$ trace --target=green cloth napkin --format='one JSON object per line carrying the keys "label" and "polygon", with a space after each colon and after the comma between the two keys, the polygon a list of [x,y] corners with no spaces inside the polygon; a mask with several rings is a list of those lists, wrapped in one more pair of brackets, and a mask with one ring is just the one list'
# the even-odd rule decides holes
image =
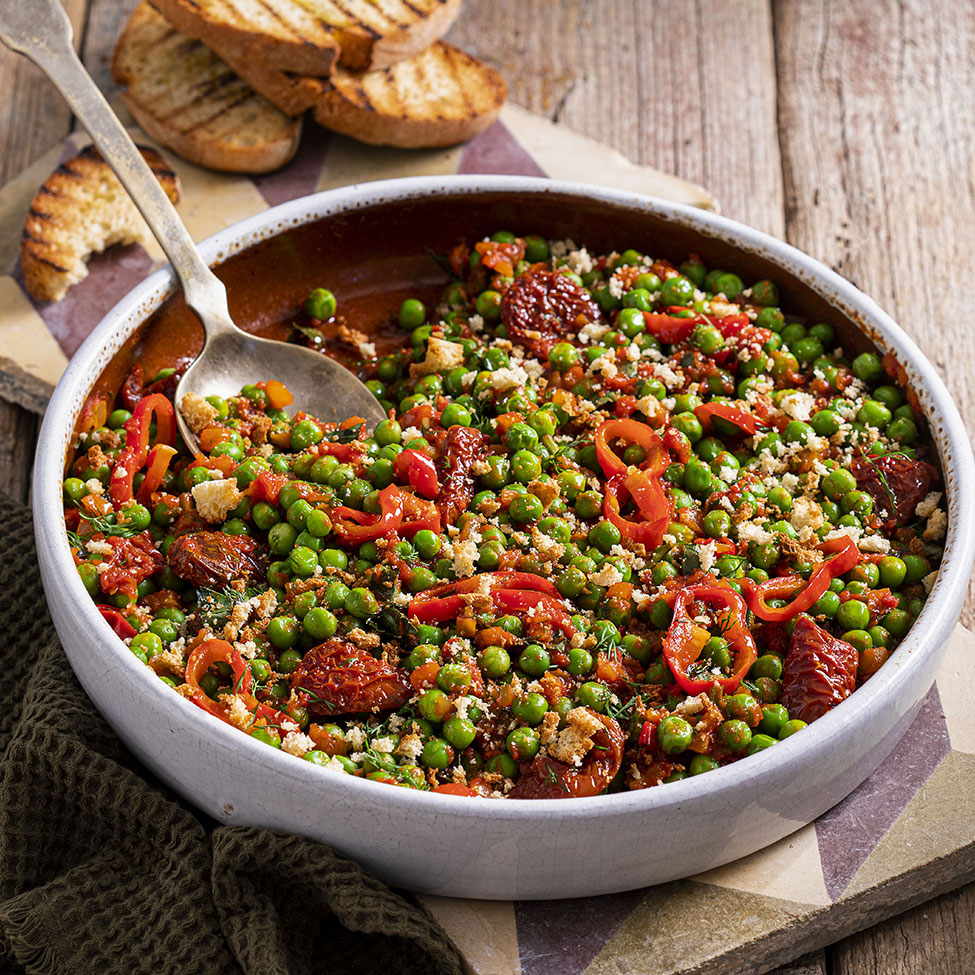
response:
{"label": "green cloth napkin", "polygon": [[286,975],[329,973],[461,973],[460,956],[441,930],[422,911],[343,856],[311,840],[255,828],[219,826],[184,803],[137,763],[87,698],[69,666],[44,605],[29,511],[0,497],[0,670],[4,695],[0,703],[0,971],[112,975],[184,973]]}

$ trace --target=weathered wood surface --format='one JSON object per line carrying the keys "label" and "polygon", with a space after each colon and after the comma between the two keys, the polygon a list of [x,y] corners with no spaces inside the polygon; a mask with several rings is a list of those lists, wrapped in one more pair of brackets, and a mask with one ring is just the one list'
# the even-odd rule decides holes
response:
{"label": "weathered wood surface", "polygon": [[[975,81],[975,6],[950,0],[868,2],[863,0],[530,0],[469,0],[451,38],[501,68],[509,79],[512,100],[605,142],[632,157],[706,185],[720,199],[724,213],[789,240],[843,273],[879,300],[907,328],[945,378],[967,422],[975,427],[975,387],[966,378],[975,361],[964,286],[971,274],[968,254],[975,242],[975,123],[970,110]],[[901,975],[916,972],[968,974],[975,949],[975,885],[970,885],[786,967],[776,975]],[[23,60],[0,49],[0,185],[68,134],[71,118],[46,80]],[[104,87],[109,83],[108,63],[114,38],[136,0],[65,0],[88,68]],[[0,491],[26,501],[37,421],[25,411],[0,403]],[[975,603],[970,599],[963,619],[972,625]]]}

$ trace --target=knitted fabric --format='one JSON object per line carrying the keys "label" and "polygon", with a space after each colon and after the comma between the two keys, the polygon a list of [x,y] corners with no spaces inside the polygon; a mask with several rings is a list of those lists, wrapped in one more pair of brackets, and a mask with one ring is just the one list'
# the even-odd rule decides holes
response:
{"label": "knitted fabric", "polygon": [[445,935],[422,911],[343,856],[311,840],[255,828],[219,826],[166,789],[130,755],[81,689],[59,644],[44,604],[28,510],[0,497],[0,598],[2,698],[0,705],[0,971],[113,975],[184,973],[276,975],[317,975],[327,973],[460,975],[460,957]]}

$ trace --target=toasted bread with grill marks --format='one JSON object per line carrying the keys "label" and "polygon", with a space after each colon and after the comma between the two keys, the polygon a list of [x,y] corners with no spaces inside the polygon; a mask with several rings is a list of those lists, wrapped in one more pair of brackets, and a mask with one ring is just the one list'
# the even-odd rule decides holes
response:
{"label": "toasted bread with grill marks", "polygon": [[135,119],[151,137],[196,164],[224,171],[261,174],[281,167],[294,156],[300,140],[302,121],[290,118],[257,93],[201,43],[178,32],[145,1],[136,8],[116,46],[111,64],[114,81],[129,87],[121,96]]}
{"label": "toasted bread with grill marks", "polygon": [[438,42],[420,54],[385,69],[359,73],[339,68],[324,82],[313,108],[314,119],[325,127],[367,143],[408,148],[447,146],[470,139],[488,127],[497,117],[506,96],[506,83],[499,73],[474,57],[444,42]]}
{"label": "toasted bread with grill marks", "polygon": [[383,68],[419,53],[446,33],[459,11],[460,0],[151,0],[176,28],[208,44],[229,63],[232,56],[247,56],[269,67],[323,78],[328,75],[337,56],[345,67],[356,71]]}
{"label": "toasted bread with grill marks", "polygon": [[[74,158],[60,165],[45,182],[32,202],[25,224],[21,245],[21,264],[26,285],[31,294],[39,301],[60,301],[70,286],[87,277],[86,261],[91,255],[117,243],[132,243],[150,238],[149,231],[131,199],[107,164],[92,145]],[[179,180],[161,155],[152,148],[138,147],[171,200],[175,203],[179,200]]]}
{"label": "toasted bread with grill marks", "polygon": [[506,83],[498,72],[472,56],[444,42],[437,42],[422,53],[389,68],[365,72],[354,72],[338,67],[329,79],[304,77],[269,69],[246,59],[232,60],[230,65],[253,87],[288,114],[298,114],[312,108],[315,120],[325,127],[368,143],[406,148],[433,147],[455,144],[477,135],[495,121],[506,96]]}

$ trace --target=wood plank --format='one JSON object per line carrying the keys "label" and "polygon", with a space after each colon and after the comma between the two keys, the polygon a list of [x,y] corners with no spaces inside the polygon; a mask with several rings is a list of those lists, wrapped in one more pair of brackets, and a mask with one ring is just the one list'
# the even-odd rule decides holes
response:
{"label": "wood plank", "polygon": [[36,415],[18,406],[0,400],[0,493],[25,504],[29,498],[29,486],[39,419]]}
{"label": "wood plank", "polygon": [[[972,351],[969,304],[964,286],[965,258],[975,244],[975,183],[971,163],[971,147],[975,142],[975,119],[971,111],[971,93],[975,88],[975,6],[944,0],[932,3],[915,0],[793,2],[775,0],[775,21],[780,119],[788,240],[842,273],[881,303],[918,343],[945,380],[969,428],[975,427],[975,386],[971,381]],[[975,620],[974,587],[961,619],[970,626]]]}
{"label": "wood plank", "polygon": [[[652,0],[577,0],[544,4],[544,12],[527,18],[520,0],[467,4],[449,38],[496,66],[507,76],[512,101],[613,146],[638,163],[649,164],[706,186],[718,199],[725,214],[779,236],[783,235],[783,194],[776,128],[775,79],[770,12],[767,0],[741,0],[733,5],[721,0]],[[499,33],[497,23],[512,26]]]}
{"label": "wood plank", "polygon": [[131,13],[141,0],[88,0],[88,15],[82,57],[87,69],[110,101],[117,89],[111,78],[110,63],[114,47]]}
{"label": "wood plank", "polygon": [[828,975],[825,952],[815,952],[804,956],[792,963],[776,969],[768,975]]}
{"label": "wood plank", "polygon": [[839,943],[831,949],[832,975],[913,975],[917,973],[937,973],[941,975],[968,975],[972,970],[972,959],[975,943],[973,936],[973,920],[975,916],[975,885],[969,885],[932,901]]}
{"label": "wood plank", "polygon": [[[943,376],[968,426],[975,422],[975,393],[969,379],[972,357],[967,304],[956,278],[975,239],[971,215],[975,202],[970,156],[975,127],[970,111],[970,93],[975,85],[975,8],[949,2],[807,2],[775,1],[774,9],[787,234],[790,241],[829,264],[871,294],[907,329]],[[828,955],[834,975],[904,975],[911,971],[969,972],[975,943],[975,890],[968,886],[832,946]],[[969,597],[962,618],[969,626],[975,618],[975,606]]]}
{"label": "wood plank", "polygon": [[[0,46],[0,91],[7,93],[0,103],[0,145],[4,146],[0,158],[0,186],[5,183],[36,158],[49,149],[70,130],[71,115],[62,98],[39,70],[24,57]],[[86,0],[62,0],[72,22],[76,47],[83,39],[86,8]]]}

